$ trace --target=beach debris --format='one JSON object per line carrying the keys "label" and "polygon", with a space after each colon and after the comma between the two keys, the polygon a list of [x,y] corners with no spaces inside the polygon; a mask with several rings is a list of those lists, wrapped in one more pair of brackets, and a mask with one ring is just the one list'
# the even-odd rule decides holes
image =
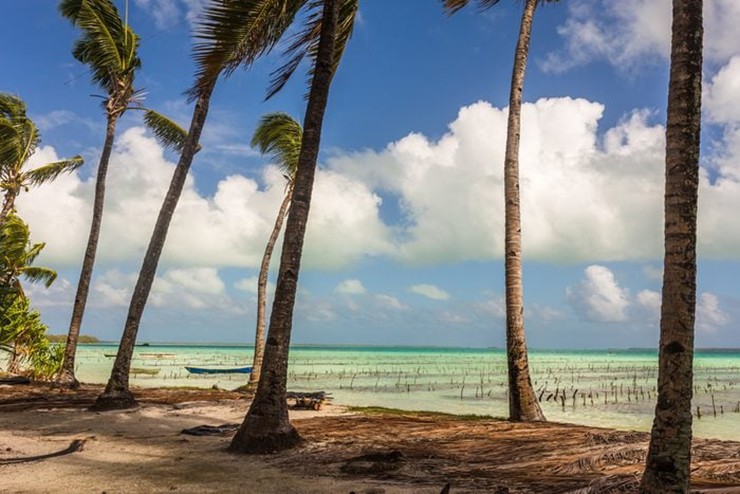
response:
{"label": "beach debris", "polygon": [[25,385],[31,383],[31,379],[25,376],[12,376],[8,377],[0,377],[0,384],[5,385]]}
{"label": "beach debris", "polygon": [[286,395],[289,405],[292,400],[292,409],[311,410],[321,410],[325,402],[332,399],[331,395],[323,391],[315,392],[293,392],[289,391]]}
{"label": "beach debris", "polygon": [[81,439],[76,439],[66,448],[61,451],[40,455],[10,458],[0,458],[0,465],[6,465],[24,463],[38,461],[70,454],[75,452],[82,451],[84,445],[87,440]]}
{"label": "beach debris", "polygon": [[191,428],[183,429],[180,434],[199,436],[225,436],[236,432],[241,424],[223,424],[218,426],[202,425]]}
{"label": "beach debris", "polygon": [[340,467],[340,471],[347,474],[375,474],[388,472],[397,470],[406,462],[406,458],[403,453],[397,450],[389,450],[391,451],[370,453],[349,459]]}

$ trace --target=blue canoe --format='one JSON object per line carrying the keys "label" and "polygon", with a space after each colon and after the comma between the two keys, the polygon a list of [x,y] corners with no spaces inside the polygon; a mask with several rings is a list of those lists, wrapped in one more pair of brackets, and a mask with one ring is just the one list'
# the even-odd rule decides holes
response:
{"label": "blue canoe", "polygon": [[234,373],[247,374],[251,373],[252,367],[221,368],[213,368],[193,367],[185,366],[185,368],[189,373],[194,374],[230,374]]}

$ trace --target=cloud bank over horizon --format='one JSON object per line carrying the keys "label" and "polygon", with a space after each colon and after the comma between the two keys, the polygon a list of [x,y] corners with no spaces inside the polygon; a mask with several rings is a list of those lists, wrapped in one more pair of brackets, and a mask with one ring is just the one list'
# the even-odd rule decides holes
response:
{"label": "cloud bank over horizon", "polygon": [[[382,256],[408,265],[430,265],[501,259],[503,250],[503,160],[507,110],[480,101],[462,108],[446,134],[436,141],[414,132],[379,151],[337,152],[327,158],[317,175],[307,235],[304,266],[313,269],[340,269],[364,259]],[[562,263],[655,260],[662,257],[662,223],[664,130],[647,110],[635,110],[611,128],[600,130],[598,124],[605,108],[599,103],[565,97],[524,103],[521,158],[523,245],[526,260]],[[262,183],[237,173],[220,178],[211,197],[200,192],[192,174],[188,179],[172,224],[162,260],[168,266],[213,267],[257,267],[284,191],[284,179],[277,168],[268,164],[261,172]],[[160,145],[139,126],[121,132],[111,160],[99,260],[102,265],[139,261],[145,249],[175,164],[167,160]],[[727,228],[735,219],[736,198],[740,196],[740,112],[728,111],[727,92],[740,82],[740,64],[734,61],[708,85],[707,113],[724,124],[724,136],[702,168],[699,253],[706,258],[740,260],[740,229]],[[43,262],[57,266],[76,266],[81,260],[92,206],[94,179],[75,172],[20,196],[18,210],[31,227],[34,239],[46,241]],[[45,145],[31,159],[32,166],[58,159],[54,148]],[[396,213],[384,212],[383,200]]]}

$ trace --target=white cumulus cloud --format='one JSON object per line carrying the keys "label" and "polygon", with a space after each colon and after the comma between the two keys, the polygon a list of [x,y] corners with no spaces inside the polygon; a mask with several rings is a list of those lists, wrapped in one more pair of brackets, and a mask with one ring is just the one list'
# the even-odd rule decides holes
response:
{"label": "white cumulus cloud", "polygon": [[417,284],[409,287],[410,291],[417,294],[433,300],[448,300],[450,297],[448,293],[440,288],[434,285],[430,284]]}
{"label": "white cumulus cloud", "polygon": [[576,286],[567,288],[566,295],[568,301],[580,317],[586,320],[601,322],[626,322],[628,317],[627,310],[630,304],[629,291],[619,285],[612,271],[604,266],[592,265],[585,268],[584,277]]}
{"label": "white cumulus cloud", "polygon": [[337,293],[343,294],[354,295],[365,294],[366,290],[360,280],[354,279],[348,279],[339,283],[336,287],[334,291]]}

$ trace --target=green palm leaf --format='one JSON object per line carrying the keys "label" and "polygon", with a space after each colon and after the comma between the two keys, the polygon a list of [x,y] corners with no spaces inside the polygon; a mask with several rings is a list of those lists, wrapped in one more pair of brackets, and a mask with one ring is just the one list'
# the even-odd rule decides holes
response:
{"label": "green palm leaf", "polygon": [[80,167],[83,163],[83,159],[78,156],[71,158],[71,159],[50,163],[25,173],[26,180],[32,185],[39,185],[53,180],[63,173],[68,173],[73,171]]}
{"label": "green palm leaf", "polygon": [[57,277],[57,272],[49,268],[41,267],[29,266],[22,269],[22,274],[26,280],[33,284],[43,282],[47,288],[51,286]]}
{"label": "green palm leaf", "polygon": [[[470,3],[471,0],[442,0],[443,4],[443,7],[448,14],[451,15],[455,13]],[[498,0],[477,0],[478,5],[480,10],[484,10],[494,6],[500,1]]]}
{"label": "green palm leaf", "polygon": [[62,0],[59,6],[60,13],[83,31],[82,37],[77,40],[73,49],[73,56],[79,61],[90,66],[94,82],[104,88],[109,95],[124,92],[130,95],[133,91],[132,84],[134,71],[142,65],[136,53],[141,39],[123,22],[116,7],[110,0]]}
{"label": "green palm leaf", "polygon": [[202,19],[195,28],[194,37],[198,40],[193,47],[193,56],[197,66],[195,85],[187,92],[192,101],[222,73],[229,75],[240,66],[248,67],[260,56],[268,52],[274,47],[291,24],[306,0],[211,0],[203,12]]}
{"label": "green palm leaf", "polygon": [[[317,53],[323,13],[323,0],[311,0],[306,4],[307,14],[303,29],[293,36],[287,46],[283,51],[284,56],[289,57],[288,62],[272,73],[272,80],[265,99],[269,99],[282,89],[303,60],[307,55],[312,61],[308,76],[312,77]],[[355,17],[359,7],[359,0],[340,0],[334,58],[332,64],[332,71],[335,72],[343,55],[345,49],[353,31]]]}
{"label": "green palm leaf", "polygon": [[251,141],[251,146],[258,148],[262,154],[271,154],[277,163],[284,171],[287,179],[292,182],[294,176],[297,169],[303,134],[301,125],[289,115],[285,113],[278,112],[264,115],[260,120]]}
{"label": "green palm leaf", "polygon": [[173,151],[182,152],[187,138],[187,132],[175,122],[167,117],[153,110],[150,109],[145,111],[144,120],[145,124],[154,134],[160,144],[165,147]]}

